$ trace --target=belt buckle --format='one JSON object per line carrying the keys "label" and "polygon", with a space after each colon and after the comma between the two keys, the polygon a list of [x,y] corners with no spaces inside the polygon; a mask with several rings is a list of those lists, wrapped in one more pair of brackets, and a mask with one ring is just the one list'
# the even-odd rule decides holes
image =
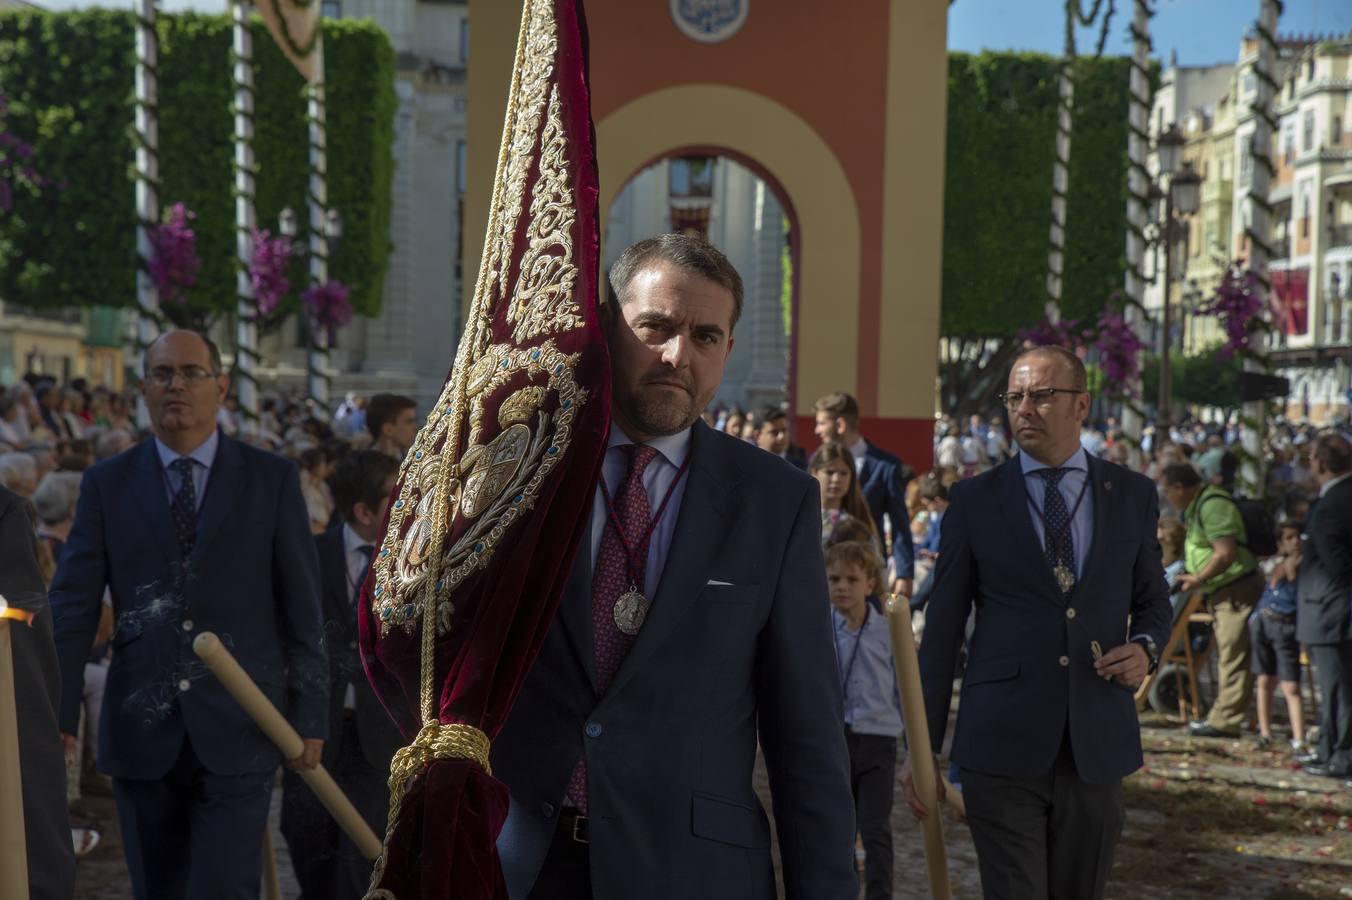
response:
{"label": "belt buckle", "polygon": [[572,838],[574,842],[585,844],[589,844],[588,829],[588,817],[583,815],[577,815],[574,819],[572,825]]}

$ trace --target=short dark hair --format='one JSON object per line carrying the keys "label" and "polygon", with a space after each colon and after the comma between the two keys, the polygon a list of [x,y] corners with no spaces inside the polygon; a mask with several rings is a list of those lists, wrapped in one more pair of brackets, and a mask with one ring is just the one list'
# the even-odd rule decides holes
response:
{"label": "short dark hair", "polygon": [[857,400],[850,394],[843,392],[837,392],[821,397],[814,403],[815,412],[825,412],[836,418],[843,418],[851,428],[857,428],[859,423],[859,406]]}
{"label": "short dark hair", "polygon": [[922,500],[938,500],[949,501],[949,489],[940,475],[932,471],[926,474],[920,483],[919,494]]}
{"label": "short dark hair", "polygon": [[775,405],[771,405],[763,408],[760,414],[761,423],[766,424],[776,421],[787,419],[787,413],[781,406]]}
{"label": "short dark hair", "polygon": [[830,544],[825,551],[825,566],[837,564],[859,567],[868,578],[874,582],[872,593],[880,593],[884,590],[885,578],[885,571],[883,562],[872,542],[854,542],[849,541]]}
{"label": "short dark hair", "polygon": [[218,347],[206,334],[190,329],[174,329],[173,331],[165,332],[155,338],[147,347],[143,359],[143,374],[149,375],[149,371],[147,368],[150,350],[165,336],[172,333],[187,333],[198,337],[205,345],[207,349],[212,373],[218,375],[222,374],[224,370],[221,354]]}
{"label": "short dark hair", "polygon": [[354,506],[360,501],[374,510],[387,495],[386,485],[392,477],[397,475],[400,463],[391,456],[376,450],[364,450],[347,454],[340,462],[330,483],[337,511],[344,522],[352,522]]}
{"label": "short dark hair", "polygon": [[1165,467],[1163,471],[1165,484],[1186,487],[1195,487],[1201,485],[1202,481],[1201,477],[1194,466],[1188,463],[1173,463]]}
{"label": "short dark hair", "polygon": [[720,285],[732,292],[734,303],[730,329],[734,329],[742,313],[744,294],[742,278],[733,265],[721,251],[705,239],[681,233],[669,233],[642,240],[626,248],[609,270],[612,302],[620,306],[627,302],[629,287],[635,275],[654,262],[666,262]]}
{"label": "short dark hair", "polygon": [[1086,368],[1083,362],[1077,355],[1066,348],[1054,345],[1039,345],[1025,350],[1018,355],[1011,367],[1017,366],[1020,361],[1028,356],[1037,355],[1059,359],[1070,368],[1073,383],[1071,387],[1076,390],[1086,391],[1088,387],[1088,381]]}
{"label": "short dark hair", "polygon": [[1342,435],[1332,432],[1326,432],[1316,437],[1311,458],[1319,460],[1328,471],[1335,475],[1342,475],[1352,470],[1352,444]]}
{"label": "short dark hair", "polygon": [[395,420],[404,409],[416,409],[416,402],[408,396],[385,393],[380,393],[371,397],[366,408],[366,425],[367,429],[374,439],[380,439],[383,425]]}

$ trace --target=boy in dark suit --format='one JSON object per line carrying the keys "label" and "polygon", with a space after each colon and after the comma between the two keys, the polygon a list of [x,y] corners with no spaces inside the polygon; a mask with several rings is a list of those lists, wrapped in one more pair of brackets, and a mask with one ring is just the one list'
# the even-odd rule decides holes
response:
{"label": "boy in dark suit", "polygon": [[816,403],[816,435],[824,443],[838,443],[848,448],[854,457],[861,490],[868,504],[880,536],[885,534],[884,517],[891,523],[890,558],[892,571],[891,593],[910,597],[913,591],[915,553],[910,528],[910,518],[905,501],[907,484],[915,472],[897,457],[866,440],[860,432],[859,404],[851,395],[843,392],[822,397]]}
{"label": "boy in dark suit", "polygon": [[[398,472],[398,461],[383,452],[370,450],[349,454],[340,464],[331,485],[341,524],[314,538],[320,561],[325,640],[329,650],[329,690],[328,733],[322,762],[377,835],[384,834],[389,800],[387,784],[391,759],[404,742],[367,682],[357,650],[357,601],[369,569],[374,546],[381,542],[381,529]],[[305,900],[356,900],[364,895],[369,885],[372,863],[364,858],[295,772],[285,772],[281,826]]]}

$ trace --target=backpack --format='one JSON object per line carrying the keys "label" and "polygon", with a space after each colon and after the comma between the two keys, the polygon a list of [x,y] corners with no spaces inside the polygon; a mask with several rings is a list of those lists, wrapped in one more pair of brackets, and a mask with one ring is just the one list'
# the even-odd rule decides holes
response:
{"label": "backpack", "polygon": [[1259,559],[1275,555],[1278,551],[1278,545],[1274,518],[1262,502],[1253,498],[1241,497],[1237,498],[1225,493],[1213,494],[1203,499],[1203,505],[1209,500],[1219,498],[1226,499],[1238,508],[1248,541],[1239,543],[1248,549],[1255,558]]}

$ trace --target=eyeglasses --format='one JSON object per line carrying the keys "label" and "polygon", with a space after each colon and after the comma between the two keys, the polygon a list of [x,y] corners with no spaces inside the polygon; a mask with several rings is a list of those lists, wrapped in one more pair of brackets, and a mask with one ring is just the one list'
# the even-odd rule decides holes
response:
{"label": "eyeglasses", "polygon": [[188,366],[181,369],[175,369],[167,367],[158,367],[151,369],[147,375],[149,381],[160,387],[167,387],[171,386],[175,377],[181,378],[186,386],[193,387],[210,379],[218,376],[218,374],[198,366]]}
{"label": "eyeglasses", "polygon": [[1043,409],[1049,407],[1058,394],[1078,395],[1087,392],[1083,390],[1051,388],[1045,388],[1022,392],[1003,392],[996,395],[999,400],[1011,411],[1018,409],[1026,396],[1030,399],[1036,408]]}

